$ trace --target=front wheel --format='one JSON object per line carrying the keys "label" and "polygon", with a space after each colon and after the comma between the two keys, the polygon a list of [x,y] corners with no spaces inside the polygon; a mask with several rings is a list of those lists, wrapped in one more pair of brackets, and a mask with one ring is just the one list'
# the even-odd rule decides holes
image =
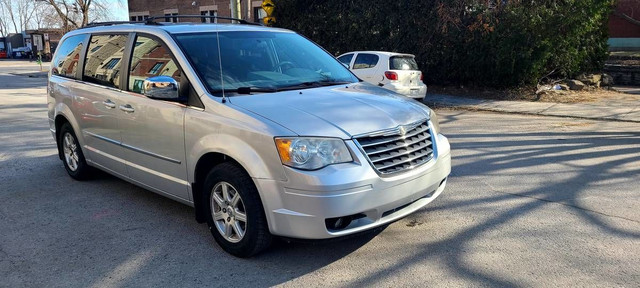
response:
{"label": "front wheel", "polygon": [[258,253],[268,247],[272,238],[269,232],[262,204],[257,190],[252,180],[246,172],[239,166],[231,163],[222,163],[211,170],[206,178],[204,187],[208,202],[207,223],[212,234],[217,243],[227,252],[238,257],[249,257]]}

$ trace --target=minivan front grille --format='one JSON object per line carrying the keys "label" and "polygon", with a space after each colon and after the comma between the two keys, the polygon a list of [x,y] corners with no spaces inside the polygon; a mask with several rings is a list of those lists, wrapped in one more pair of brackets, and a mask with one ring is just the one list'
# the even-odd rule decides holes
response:
{"label": "minivan front grille", "polygon": [[373,167],[381,174],[391,174],[414,168],[429,161],[433,156],[433,145],[427,120],[399,127],[393,130],[366,135],[355,138],[356,142],[365,153]]}

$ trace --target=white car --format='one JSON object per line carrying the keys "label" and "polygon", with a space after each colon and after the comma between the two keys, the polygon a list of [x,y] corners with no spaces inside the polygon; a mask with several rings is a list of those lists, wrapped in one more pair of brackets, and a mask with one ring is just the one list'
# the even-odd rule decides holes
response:
{"label": "white car", "polygon": [[427,91],[427,87],[423,82],[423,74],[418,68],[414,55],[390,52],[378,51],[355,51],[338,56],[337,59],[351,70],[357,76],[362,80],[412,98],[422,100],[425,96]]}

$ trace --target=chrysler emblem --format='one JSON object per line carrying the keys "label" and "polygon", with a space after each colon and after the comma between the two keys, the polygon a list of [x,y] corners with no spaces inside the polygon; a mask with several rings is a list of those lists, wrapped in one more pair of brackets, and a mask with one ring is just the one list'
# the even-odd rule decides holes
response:
{"label": "chrysler emblem", "polygon": [[366,134],[368,137],[385,136],[391,136],[398,135],[405,136],[407,132],[408,132],[414,129],[420,125],[426,122],[426,119],[417,122],[405,125],[400,125],[395,128],[390,129],[372,133]]}
{"label": "chrysler emblem", "polygon": [[402,125],[397,128],[399,133],[404,136],[407,132],[412,130],[424,122],[425,121],[420,121],[418,122],[406,125]]}

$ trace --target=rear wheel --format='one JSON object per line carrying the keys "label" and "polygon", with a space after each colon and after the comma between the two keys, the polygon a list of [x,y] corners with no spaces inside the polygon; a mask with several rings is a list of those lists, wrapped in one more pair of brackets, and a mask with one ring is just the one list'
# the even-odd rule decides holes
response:
{"label": "rear wheel", "polygon": [[212,234],[217,243],[227,252],[238,257],[249,257],[258,253],[268,247],[271,242],[272,237],[269,231],[261,201],[257,190],[251,178],[241,167],[232,163],[222,163],[211,170],[206,178],[204,186],[208,203],[207,223]]}
{"label": "rear wheel", "polygon": [[82,150],[72,127],[69,123],[64,123],[61,127],[58,141],[59,141],[63,156],[63,162],[66,170],[71,177],[77,180],[86,180],[90,175],[91,171],[91,167],[87,165]]}

